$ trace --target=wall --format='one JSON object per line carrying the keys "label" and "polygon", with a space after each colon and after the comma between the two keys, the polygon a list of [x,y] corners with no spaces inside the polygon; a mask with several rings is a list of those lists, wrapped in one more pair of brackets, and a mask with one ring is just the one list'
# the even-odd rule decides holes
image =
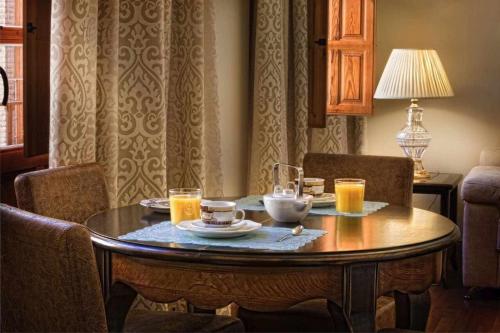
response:
{"label": "wall", "polygon": [[[500,2],[496,0],[377,0],[376,53],[376,83],[380,76],[392,48],[435,48],[440,56],[455,92],[455,97],[447,99],[422,100],[420,104],[425,108],[424,124],[434,137],[424,159],[425,166],[432,171],[467,173],[478,161],[480,149],[488,145],[500,145]],[[248,96],[248,0],[215,0],[220,104],[221,114],[224,184],[225,195],[235,196],[245,194],[245,186],[249,129],[247,100]],[[374,154],[402,156],[402,152],[395,142],[395,134],[405,124],[408,101],[388,101],[376,100],[375,105],[375,114],[368,120],[367,153]],[[417,206],[428,208],[434,198],[416,197]]]}
{"label": "wall", "polygon": [[249,0],[215,0],[217,66],[219,85],[219,100],[221,115],[222,163],[224,178],[224,196],[240,196],[246,193],[247,155],[248,138],[249,132],[248,109],[249,35]]}
{"label": "wall", "polygon": [[[437,50],[455,93],[454,97],[446,99],[421,100],[420,105],[425,108],[424,123],[433,136],[431,144],[424,157],[424,165],[429,170],[434,171],[460,173],[466,175],[472,167],[478,164],[480,151],[484,146],[500,144],[500,0],[377,0],[376,51],[376,83],[380,77],[391,50],[395,48],[433,48]],[[409,101],[399,101],[377,100],[375,104],[375,115],[368,119],[367,154],[400,155],[403,154],[395,141],[395,134],[404,125],[406,118],[406,111]],[[416,201],[417,206],[427,207],[432,203],[419,196]]]}

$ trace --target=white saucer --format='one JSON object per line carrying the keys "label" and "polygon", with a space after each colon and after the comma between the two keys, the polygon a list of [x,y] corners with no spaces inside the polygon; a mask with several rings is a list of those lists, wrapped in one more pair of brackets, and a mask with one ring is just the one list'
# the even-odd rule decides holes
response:
{"label": "white saucer", "polygon": [[170,208],[169,199],[167,198],[152,198],[150,199],[146,199],[141,201],[139,204],[144,207],[149,208],[156,212],[161,213],[168,213],[170,212]]}
{"label": "white saucer", "polygon": [[230,230],[236,230],[242,227],[246,224],[246,220],[234,220],[234,222],[230,225],[221,225],[207,224],[205,223],[201,220],[196,220],[192,221],[192,226],[203,228],[219,229]]}
{"label": "white saucer", "polygon": [[202,224],[201,220],[193,220],[191,221],[183,221],[176,225],[178,229],[190,232],[197,236],[207,238],[230,238],[239,237],[253,232],[263,226],[261,224],[250,220],[243,220],[240,222],[245,222],[243,226],[235,230],[230,228],[214,228],[200,227],[193,224],[198,221]]}

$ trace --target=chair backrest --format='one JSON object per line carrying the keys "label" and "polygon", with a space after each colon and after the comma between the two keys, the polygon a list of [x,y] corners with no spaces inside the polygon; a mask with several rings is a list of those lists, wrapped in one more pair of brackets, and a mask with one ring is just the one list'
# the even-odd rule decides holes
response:
{"label": "chair backrest", "polygon": [[91,163],[36,171],[18,175],[15,180],[15,190],[19,208],[41,215],[72,222],[83,223],[87,218],[96,213],[109,208],[109,199],[104,174],[101,167],[96,163]]}
{"label": "chair backrest", "polygon": [[41,216],[2,204],[0,208],[1,246],[1,330],[13,332],[30,331],[35,332],[107,332],[105,312],[96,263],[88,230],[82,225]]}
{"label": "chair backrest", "polygon": [[304,159],[304,173],[306,177],[317,177],[325,179],[325,192],[334,192],[334,180],[338,178],[361,178],[366,180],[365,196],[365,200],[386,202],[397,205],[411,207],[412,201],[413,179],[413,161],[408,158],[378,156],[356,155],[330,154],[308,153]]}

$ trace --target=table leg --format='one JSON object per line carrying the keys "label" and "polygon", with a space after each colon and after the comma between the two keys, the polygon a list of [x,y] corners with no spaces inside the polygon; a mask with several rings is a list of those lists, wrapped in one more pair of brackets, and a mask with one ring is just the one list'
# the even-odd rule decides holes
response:
{"label": "table leg", "polygon": [[[449,209],[447,217],[451,220],[456,224],[457,224],[457,213],[458,187],[456,187],[447,193],[449,193]],[[449,257],[452,266],[454,270],[458,270],[458,254],[459,248],[458,250],[457,244],[456,244],[449,248],[450,255]]]}
{"label": "table leg", "polygon": [[334,325],[335,331],[338,332],[351,332],[352,330],[349,319],[348,318],[343,308],[338,305],[332,301],[328,300],[327,304],[329,312],[332,318]]}
{"label": "table leg", "polygon": [[110,291],[110,296],[108,300],[105,305],[106,311],[106,316],[108,328],[108,332],[122,332],[126,317],[138,293],[132,288],[122,283],[119,282],[112,285]]}
{"label": "table leg", "polygon": [[110,251],[94,246],[94,250],[96,258],[97,266],[99,273],[103,298],[106,303],[109,298],[112,282],[112,265],[111,261],[112,255]]}
{"label": "table leg", "polygon": [[430,309],[430,295],[428,290],[421,294],[407,294],[396,291],[394,294],[396,306],[396,327],[400,329],[405,329],[421,331],[425,331]]}
{"label": "table leg", "polygon": [[343,309],[329,302],[329,309],[335,322],[336,326],[339,330],[344,330],[348,328],[352,332],[375,332],[376,305],[377,295],[377,263],[365,263],[346,266],[344,270],[344,300]]}
{"label": "table leg", "polygon": [[440,214],[449,218],[450,216],[450,192],[446,190],[447,191],[442,191],[440,194]]}
{"label": "table leg", "polygon": [[457,221],[457,214],[458,194],[458,187],[456,187],[450,191],[450,212],[449,217],[456,225]]}

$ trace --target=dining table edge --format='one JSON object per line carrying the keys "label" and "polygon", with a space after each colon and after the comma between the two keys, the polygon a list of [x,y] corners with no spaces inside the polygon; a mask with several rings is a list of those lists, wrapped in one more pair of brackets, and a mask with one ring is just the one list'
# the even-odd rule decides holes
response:
{"label": "dining table edge", "polygon": [[169,248],[117,240],[98,234],[90,230],[92,243],[100,249],[115,253],[141,258],[168,261],[177,261],[223,265],[244,266],[254,265],[270,266],[306,266],[333,265],[349,263],[374,262],[388,261],[419,256],[443,250],[451,246],[460,239],[461,234],[458,227],[454,226],[448,234],[436,239],[416,244],[387,248],[359,251],[348,251],[321,253],[310,253],[306,252],[296,253],[287,251],[265,252],[251,251],[245,252],[241,251],[235,252],[228,250],[205,249]]}

